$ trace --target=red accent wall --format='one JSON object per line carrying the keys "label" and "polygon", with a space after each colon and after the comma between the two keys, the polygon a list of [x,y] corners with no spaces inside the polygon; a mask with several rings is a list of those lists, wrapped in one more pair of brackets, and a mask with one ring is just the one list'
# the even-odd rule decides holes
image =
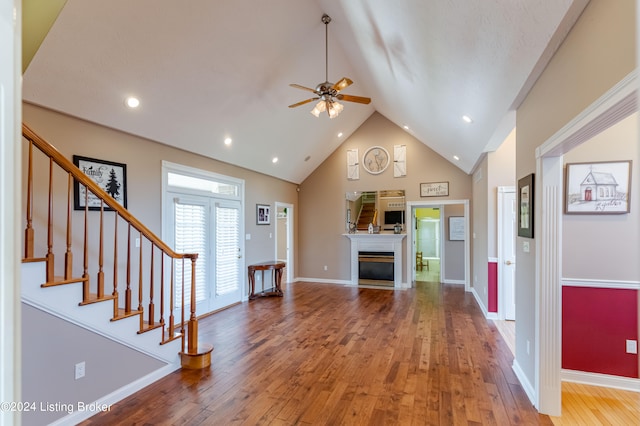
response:
{"label": "red accent wall", "polygon": [[612,289],[564,286],[562,292],[562,368],[567,369],[635,378],[639,377],[638,354],[626,354],[626,339],[638,340],[638,290]]}
{"label": "red accent wall", "polygon": [[489,262],[488,265],[488,312],[498,312],[498,264],[495,262]]}

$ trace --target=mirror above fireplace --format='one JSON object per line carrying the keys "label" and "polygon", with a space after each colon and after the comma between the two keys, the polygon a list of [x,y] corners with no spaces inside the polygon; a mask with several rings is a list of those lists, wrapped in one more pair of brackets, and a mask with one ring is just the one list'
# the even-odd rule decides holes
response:
{"label": "mirror above fireplace", "polygon": [[379,226],[381,231],[389,231],[393,232],[396,225],[400,225],[405,230],[406,216],[405,190],[381,190],[379,191],[355,191],[346,193],[346,213],[345,222],[347,232],[349,229],[349,224],[355,224],[355,231],[367,231],[369,223],[373,223],[374,226]]}

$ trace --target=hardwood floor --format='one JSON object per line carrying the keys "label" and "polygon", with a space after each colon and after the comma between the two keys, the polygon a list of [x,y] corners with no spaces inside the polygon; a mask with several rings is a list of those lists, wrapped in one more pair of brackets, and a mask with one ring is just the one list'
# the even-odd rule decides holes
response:
{"label": "hardwood floor", "polygon": [[284,298],[265,298],[238,305],[204,319],[199,323],[201,339],[214,345],[211,368],[204,371],[177,371],[113,406],[111,411],[97,415],[82,424],[88,425],[233,424],[258,425],[467,425],[552,424],[549,418],[536,412],[512,371],[513,355],[494,324],[483,317],[471,294],[465,294],[463,286],[418,282],[416,288],[393,291],[296,282],[285,286]]}
{"label": "hardwood floor", "polygon": [[[550,417],[555,426],[594,425],[640,425],[640,393],[636,392],[569,382],[562,382],[562,405],[561,409],[562,415],[557,417]],[[515,322],[494,320],[495,324],[513,353],[515,353]]]}

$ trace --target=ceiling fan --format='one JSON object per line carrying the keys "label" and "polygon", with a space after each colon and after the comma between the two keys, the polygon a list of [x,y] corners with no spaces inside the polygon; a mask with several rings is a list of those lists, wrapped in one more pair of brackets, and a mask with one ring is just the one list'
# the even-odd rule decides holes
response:
{"label": "ceiling fan", "polygon": [[325,54],[326,58],[325,65],[325,82],[318,84],[315,89],[296,84],[290,84],[291,87],[309,91],[315,94],[316,96],[288,106],[294,108],[319,99],[319,101],[311,112],[314,116],[318,117],[320,113],[326,111],[330,118],[337,117],[344,107],[337,101],[345,101],[366,104],[370,103],[371,99],[367,97],[348,95],[339,92],[354,83],[348,78],[344,77],[335,83],[328,82],[328,25],[331,21],[331,17],[324,13],[321,20],[325,25]]}

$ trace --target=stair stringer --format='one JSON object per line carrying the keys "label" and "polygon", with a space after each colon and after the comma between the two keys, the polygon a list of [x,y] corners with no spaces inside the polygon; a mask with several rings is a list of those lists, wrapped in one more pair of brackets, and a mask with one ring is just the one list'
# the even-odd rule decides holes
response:
{"label": "stair stringer", "polygon": [[160,346],[162,338],[162,329],[160,328],[138,334],[140,320],[138,315],[116,321],[111,321],[113,314],[113,301],[109,300],[80,306],[82,299],[82,282],[42,288],[41,284],[46,281],[46,262],[27,262],[22,264],[22,276],[21,297],[23,302],[105,337],[159,360],[180,367],[181,338]]}

